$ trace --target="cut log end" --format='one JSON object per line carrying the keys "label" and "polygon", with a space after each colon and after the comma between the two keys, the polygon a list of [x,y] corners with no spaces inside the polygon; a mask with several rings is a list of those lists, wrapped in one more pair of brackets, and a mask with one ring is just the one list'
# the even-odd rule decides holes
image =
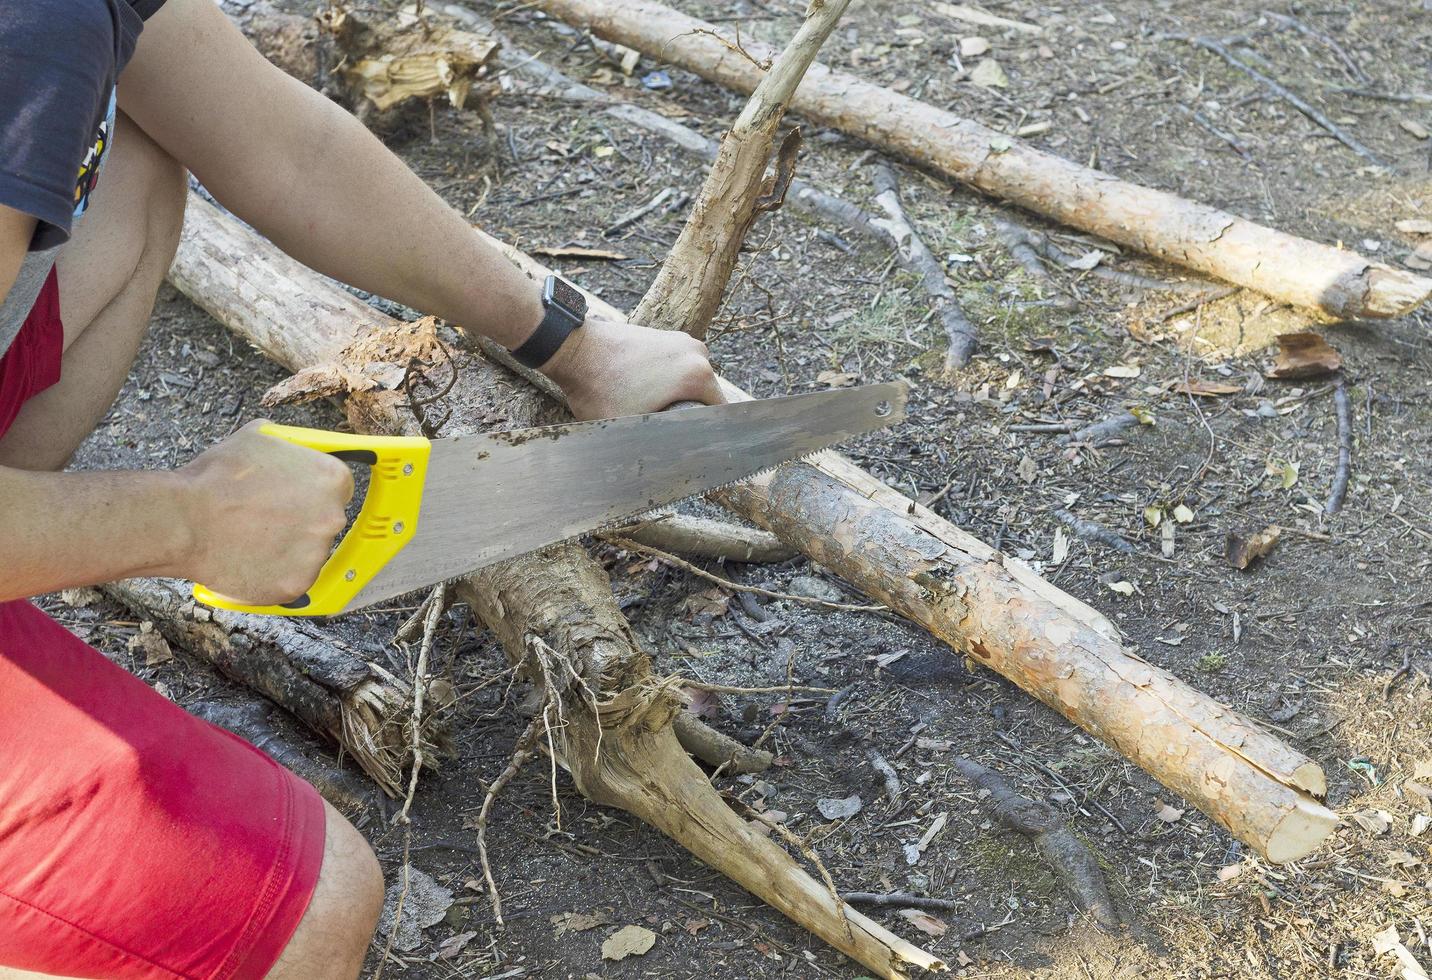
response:
{"label": "cut log end", "polygon": [[1432,279],[1427,278],[1379,264],[1372,264],[1367,271],[1367,290],[1364,306],[1367,317],[1392,318],[1402,316],[1410,313],[1432,297]]}
{"label": "cut log end", "polygon": [[1327,790],[1326,779],[1323,769],[1311,760],[1295,768],[1291,778],[1292,785],[1320,799],[1326,795]]}
{"label": "cut log end", "polygon": [[1264,851],[1267,860],[1277,865],[1297,860],[1314,851],[1332,832],[1338,824],[1338,817],[1334,812],[1312,800],[1304,800],[1299,802],[1275,828],[1266,841]]}

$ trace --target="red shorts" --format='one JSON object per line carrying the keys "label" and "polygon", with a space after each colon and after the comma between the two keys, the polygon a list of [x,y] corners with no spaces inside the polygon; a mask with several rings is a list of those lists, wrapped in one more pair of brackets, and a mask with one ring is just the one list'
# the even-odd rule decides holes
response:
{"label": "red shorts", "polygon": [[[0,602],[0,966],[70,977],[116,980],[258,980],[269,972],[299,924],[317,882],[323,855],[326,811],[317,792],[250,744],[189,714],[110,661],[28,602]],[[0,362],[0,437],[25,400],[57,380],[62,340],[53,273],[15,342]]]}
{"label": "red shorts", "polygon": [[10,428],[25,401],[58,382],[63,351],[63,331],[59,308],[58,284],[56,271],[53,266],[31,310],[9,349],[0,358],[0,438]]}

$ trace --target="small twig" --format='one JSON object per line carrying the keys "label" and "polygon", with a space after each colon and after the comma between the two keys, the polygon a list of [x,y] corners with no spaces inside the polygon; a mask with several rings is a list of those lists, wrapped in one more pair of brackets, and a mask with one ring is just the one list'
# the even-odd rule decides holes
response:
{"label": "small twig", "polygon": [[920,896],[902,892],[881,893],[863,892],[847,892],[840,895],[842,900],[852,905],[868,905],[882,907],[894,907],[915,908],[938,911],[950,911],[958,908],[961,903],[957,900]]}
{"label": "small twig", "polygon": [[785,685],[761,687],[744,687],[710,683],[694,679],[680,678],[676,681],[682,686],[714,693],[741,694],[784,693],[792,692],[832,694],[837,692],[833,688],[797,685]]}
{"label": "small twig", "polygon": [[1228,286],[1211,290],[1202,295],[1175,307],[1157,316],[1157,322],[1165,322],[1173,317],[1200,309],[1204,306],[1236,293],[1239,287]]}
{"label": "small twig", "polygon": [[1336,468],[1329,495],[1325,504],[1324,513],[1330,516],[1339,512],[1343,505],[1349,482],[1352,447],[1352,425],[1350,400],[1344,380],[1339,379],[1333,394],[1337,420],[1338,440],[1338,456]]}
{"label": "small twig", "polygon": [[1384,699],[1388,698],[1392,690],[1400,680],[1411,672],[1411,650],[1404,647],[1401,667],[1384,683],[1381,693]]}
{"label": "small twig", "polygon": [[534,747],[543,717],[538,713],[531,721],[517,741],[513,754],[506,768],[488,788],[476,824],[478,853],[497,929],[505,928],[500,897],[490,864],[486,844],[486,831],[492,806],[498,795],[536,753]]}
{"label": "small twig", "polygon": [[1108,418],[1080,428],[1058,440],[1059,444],[1072,444],[1081,443],[1094,444],[1111,437],[1125,429],[1133,427],[1138,421],[1137,417],[1126,409]]}
{"label": "small twig", "polygon": [[1419,104],[1432,105],[1432,93],[1413,92],[1409,93],[1398,93],[1382,92],[1370,89],[1342,86],[1327,86],[1325,90],[1337,93],[1376,100],[1407,104]]}
{"label": "small twig", "polygon": [[384,969],[391,955],[391,950],[401,923],[401,912],[409,890],[410,870],[409,858],[411,842],[411,825],[404,827],[404,844],[401,877],[401,889],[395,904],[392,928],[387,937],[378,965],[375,970],[373,980],[382,980]]}
{"label": "small twig", "polygon": [[1250,161],[1254,158],[1250,150],[1234,135],[1218,127],[1203,113],[1180,104],[1181,109],[1188,115],[1201,127],[1211,134],[1227,144],[1246,161]]}
{"label": "small twig", "polygon": [[1036,233],[1023,225],[1003,217],[996,216],[994,220],[997,235],[1001,242],[1020,266],[1035,279],[1050,280],[1050,275],[1034,245]]}
{"label": "small twig", "polygon": [[404,824],[409,823],[409,813],[416,794],[417,784],[424,760],[422,730],[422,717],[427,686],[426,675],[430,655],[445,606],[446,584],[441,582],[432,591],[426,603],[427,609],[414,677],[414,707],[410,722],[412,761],[409,785],[403,806],[396,820]]}
{"label": "small twig", "polygon": [[608,238],[617,232],[635,223],[645,216],[663,205],[677,193],[676,187],[667,187],[656,194],[651,200],[620,217],[602,232],[603,237]]}
{"label": "small twig", "polygon": [[1131,555],[1137,553],[1134,545],[1121,536],[1099,524],[1078,517],[1068,510],[1060,508],[1052,511],[1054,517],[1067,526],[1080,538],[1108,546],[1124,554]]}
{"label": "small twig", "polygon": [[1204,49],[1218,55],[1231,66],[1250,76],[1280,98],[1287,102],[1346,146],[1375,165],[1391,170],[1376,154],[1334,123],[1304,99],[1278,82],[1240,60],[1221,43],[1208,37],[1172,34],[1163,34],[1160,39],[1182,41]]}
{"label": "small twig", "polygon": [[837,718],[840,706],[858,688],[858,683],[853,683],[839,690],[828,699],[824,711],[824,717],[827,722],[834,722]]}
{"label": "small twig", "polygon": [[847,941],[854,941],[853,932],[847,913],[845,905],[842,901],[832,876],[820,858],[804,839],[796,835],[783,825],[773,820],[763,820],[762,823],[771,828],[785,841],[798,849],[803,856],[817,869],[840,915]]}
{"label": "small twig", "polygon": [[739,584],[704,570],[671,554],[618,535],[604,533],[603,539],[622,548],[647,553],[697,576],[733,591],[743,591],[773,599],[786,600],[823,607],[838,611],[861,612],[886,612],[889,608],[883,605],[862,605],[838,603],[809,597],[773,591],[754,586]]}
{"label": "small twig", "polygon": [[715,768],[738,775],[763,771],[771,767],[774,756],[766,750],[754,749],[707,725],[689,711],[680,711],[673,717],[673,729],[683,749],[701,761]]}
{"label": "small twig", "polygon": [[1348,53],[1330,36],[1314,29],[1297,18],[1265,9],[1262,13],[1266,18],[1284,27],[1291,27],[1306,36],[1318,41],[1331,51],[1343,65],[1349,77],[1359,84],[1369,84],[1373,81]]}
{"label": "small twig", "polygon": [[1081,423],[1074,421],[1065,422],[1017,424],[1007,426],[1005,431],[1012,432],[1037,433],[1070,433],[1076,431]]}
{"label": "small twig", "polygon": [[737,25],[735,42],[728,40],[715,31],[708,28],[698,28],[676,35],[671,40],[690,34],[710,36],[731,51],[740,55],[758,69],[764,72],[770,70],[772,63],[770,58],[761,61],[752,56],[744,47],[740,40],[739,25]]}
{"label": "small twig", "polygon": [[998,774],[967,758],[955,758],[951,763],[968,780],[989,793],[984,803],[992,808],[997,819],[1012,829],[1031,839],[1039,853],[1064,883],[1079,908],[1090,913],[1098,924],[1107,929],[1118,929],[1122,924],[1122,917],[1114,904],[1098,861],[1086,845],[1069,830],[1060,814],[1047,804],[1030,800],[1019,794]]}
{"label": "small twig", "polygon": [[866,747],[866,756],[871,765],[882,777],[886,794],[889,799],[891,811],[898,809],[900,803],[902,789],[898,774],[894,768],[879,751],[872,747]]}

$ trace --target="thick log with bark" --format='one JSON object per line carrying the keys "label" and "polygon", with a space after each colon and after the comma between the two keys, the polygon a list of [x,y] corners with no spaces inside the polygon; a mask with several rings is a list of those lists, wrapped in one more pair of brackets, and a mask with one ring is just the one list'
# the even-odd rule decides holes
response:
{"label": "thick log with bark", "polygon": [[[1347,319],[1401,316],[1432,295],[1432,281],[1367,259],[1360,255],[1283,233],[1176,195],[1130,183],[1033,148],[986,127],[920,101],[817,63],[811,66],[790,108],[814,121],[868,141],[992,195],[1143,252],[1264,293],[1279,300]],[[537,6],[561,20],[743,92],[752,92],[764,74],[746,55],[720,41],[713,26],[650,0],[540,0]],[[771,55],[769,46],[743,38],[744,51],[759,61]]]}
{"label": "thick log with bark", "polygon": [[[194,604],[187,584],[161,579],[134,579],[102,585],[101,590],[142,617],[153,621],[168,641],[288,710],[308,727],[339,745],[390,796],[400,795],[403,769],[410,754],[410,726],[413,698],[411,685],[335,646],[328,637],[308,623],[211,609]],[[429,712],[422,733],[434,756],[449,752],[452,744],[446,722],[438,712]]]}

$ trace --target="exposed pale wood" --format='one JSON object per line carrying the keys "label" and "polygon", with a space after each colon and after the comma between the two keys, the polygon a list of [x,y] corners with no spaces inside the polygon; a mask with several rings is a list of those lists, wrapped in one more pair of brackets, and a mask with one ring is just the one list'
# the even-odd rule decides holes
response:
{"label": "exposed pale wood", "polygon": [[[175,646],[210,663],[226,675],[284,707],[311,729],[338,744],[390,797],[399,795],[402,770],[411,751],[408,742],[413,701],[411,686],[334,645],[329,637],[305,621],[280,619],[196,607],[187,584],[161,579],[132,579],[100,586],[102,592],[149,620]],[[424,723],[423,738],[440,754],[451,750],[450,734],[443,718],[433,711]]]}
{"label": "exposed pale wood", "polygon": [[[1286,234],[1164,191],[1143,187],[1043,152],[969,120],[818,63],[811,66],[790,107],[810,119],[868,141],[985,192],[1146,253],[1264,293],[1282,301],[1342,318],[1392,317],[1409,312],[1432,295],[1432,280],[1371,261],[1357,254]],[[717,28],[650,0],[542,0],[536,5],[555,17],[743,92],[753,91],[763,73],[747,59],[708,33]],[[768,46],[743,37],[742,46],[758,60],[771,54]]]}
{"label": "exposed pale wood", "polygon": [[671,513],[631,529],[619,529],[615,532],[654,548],[689,556],[748,563],[768,563],[786,561],[798,553],[767,531],[724,521]]}

